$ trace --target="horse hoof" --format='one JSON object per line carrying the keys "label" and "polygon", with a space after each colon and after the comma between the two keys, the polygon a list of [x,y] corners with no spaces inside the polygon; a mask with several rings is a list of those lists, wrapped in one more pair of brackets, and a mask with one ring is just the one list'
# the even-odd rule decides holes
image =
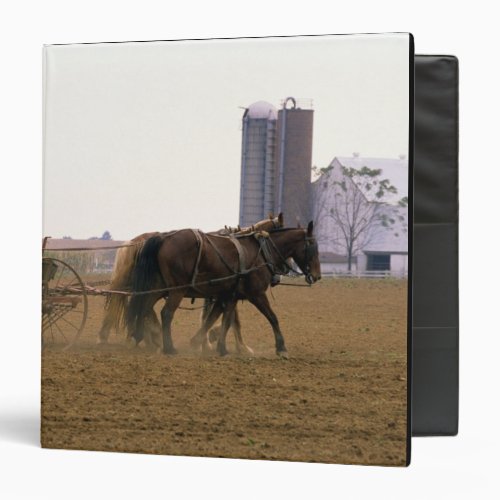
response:
{"label": "horse hoof", "polygon": [[163,352],[166,355],[176,355],[178,352],[175,348],[171,347],[173,348],[164,349]]}
{"label": "horse hoof", "polygon": [[106,345],[108,344],[108,340],[103,338],[98,338],[96,343],[98,344],[96,345]]}
{"label": "horse hoof", "polygon": [[229,351],[224,347],[217,346],[217,351],[220,357],[227,356],[229,353]]}
{"label": "horse hoof", "polygon": [[284,351],[278,351],[277,354],[281,359],[289,359],[289,355],[287,351],[286,350]]}
{"label": "horse hoof", "polygon": [[236,353],[238,356],[245,357],[253,357],[255,354],[253,349],[247,346],[243,347],[245,348],[236,348]]}

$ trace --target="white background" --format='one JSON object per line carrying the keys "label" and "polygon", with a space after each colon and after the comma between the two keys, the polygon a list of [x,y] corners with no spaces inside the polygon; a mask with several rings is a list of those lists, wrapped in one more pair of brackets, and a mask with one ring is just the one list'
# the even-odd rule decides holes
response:
{"label": "white background", "polygon": [[[2,220],[1,273],[0,420],[0,497],[5,498],[189,498],[386,498],[498,498],[498,350],[499,346],[497,230],[498,196],[500,183],[498,153],[499,88],[497,18],[488,2],[466,2],[464,7],[455,2],[417,1],[338,2],[290,1],[282,4],[256,0],[249,2],[157,2],[47,1],[4,3],[0,12],[1,60],[0,95],[1,145],[1,214]],[[460,278],[461,304],[460,433],[458,437],[414,439],[412,465],[404,469],[181,458],[83,452],[40,450],[38,443],[39,373],[39,266],[41,231],[41,49],[43,43],[95,41],[369,32],[410,31],[415,35],[417,53],[456,54],[461,62]]]}

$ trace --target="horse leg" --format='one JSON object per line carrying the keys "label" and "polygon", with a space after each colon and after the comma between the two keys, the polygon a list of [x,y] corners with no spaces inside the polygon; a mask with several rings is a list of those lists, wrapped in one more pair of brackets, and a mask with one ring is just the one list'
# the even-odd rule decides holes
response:
{"label": "horse leg", "polygon": [[212,309],[215,302],[213,299],[208,298],[204,299],[204,300],[201,317],[201,323],[203,323],[208,317]]}
{"label": "horse leg", "polygon": [[144,317],[138,317],[136,321],[135,328],[132,332],[129,332],[128,337],[132,342],[131,347],[134,347],[138,345],[144,338]]}
{"label": "horse leg", "polygon": [[[205,298],[201,316],[201,324],[204,324],[213,308],[215,304],[215,299]],[[219,335],[219,329],[220,328],[216,327],[211,329],[208,333],[208,342],[209,344],[214,341],[218,339]]]}
{"label": "horse leg", "polygon": [[217,345],[217,350],[220,356],[224,356],[228,354],[226,346],[226,335],[234,317],[234,315],[236,304],[236,300],[232,300],[225,303],[222,325]]}
{"label": "horse leg", "polygon": [[220,336],[220,332],[221,328],[220,326],[216,326],[216,327],[210,329],[210,330],[208,333],[208,340],[210,343],[216,341]]}
{"label": "horse leg", "polygon": [[114,322],[107,310],[105,316],[106,317],[104,317],[101,328],[98,334],[97,344],[107,344],[110,333],[111,328]]}
{"label": "horse leg", "polygon": [[223,306],[221,301],[217,300],[211,307],[211,309],[197,332],[191,339],[190,343],[192,348],[197,348],[202,344],[204,352],[209,346],[209,341],[207,337],[207,332],[213,325],[221,314],[223,310]]}
{"label": "horse leg", "polygon": [[116,295],[112,295],[107,300],[105,308],[105,315],[98,336],[97,344],[107,344],[109,338],[110,332],[113,327],[118,331],[121,317],[123,313],[127,299]]}
{"label": "horse leg", "polygon": [[143,340],[144,336],[143,330],[144,328],[144,318],[142,314],[139,314],[133,323],[128,323],[127,339],[126,339],[130,347],[136,347]]}
{"label": "horse leg", "polygon": [[176,310],[182,301],[184,294],[184,292],[170,293],[164,306],[161,311],[163,342],[163,354],[176,354],[177,352],[173,345],[171,334],[171,324]]}
{"label": "horse leg", "polygon": [[236,344],[236,349],[238,354],[242,354],[243,351],[252,356],[254,353],[253,349],[246,345],[242,338],[241,331],[241,323],[239,318],[239,314],[236,306],[235,306],[232,317],[231,323],[234,333]]}
{"label": "horse leg", "polygon": [[271,325],[272,327],[275,338],[276,351],[277,355],[284,358],[288,358],[288,354],[285,346],[284,339],[281,333],[278,320],[269,303],[269,301],[265,293],[263,293],[248,299],[252,304],[264,315]]}
{"label": "horse leg", "polygon": [[161,347],[161,334],[162,328],[154,309],[151,309],[149,313],[147,313],[145,320],[145,336],[144,338],[147,346],[157,348]]}
{"label": "horse leg", "polygon": [[[146,324],[146,320],[150,313],[153,309],[155,304],[159,298],[158,296],[153,296],[149,295],[146,297],[132,297],[128,307],[129,307],[127,314],[130,314],[130,308],[135,307],[139,309],[137,316],[133,322],[128,321],[128,331],[127,340],[132,342],[135,347],[144,339],[144,332]],[[140,301],[138,306],[134,305],[133,301]]]}
{"label": "horse leg", "polygon": [[143,316],[139,316],[141,317],[138,317],[135,325],[135,329],[134,331],[129,333],[129,338],[132,343],[131,346],[134,347],[139,345],[144,339],[144,329],[145,317]]}

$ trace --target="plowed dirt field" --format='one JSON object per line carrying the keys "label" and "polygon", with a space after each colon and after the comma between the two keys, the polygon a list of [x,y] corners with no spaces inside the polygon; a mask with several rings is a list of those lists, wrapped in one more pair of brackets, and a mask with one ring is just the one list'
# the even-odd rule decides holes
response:
{"label": "plowed dirt field", "polygon": [[232,332],[228,334],[229,355],[221,359],[216,355],[205,357],[189,348],[189,340],[199,325],[199,311],[178,310],[173,322],[173,340],[179,352],[177,356],[165,356],[141,347],[131,349],[124,341],[126,334],[111,334],[109,345],[97,346],[96,340],[104,309],[104,298],[89,297],[89,316],[84,333],[74,348],[64,351],[57,342],[47,338],[42,357],[42,443],[45,447],[184,455],[367,464],[404,465],[406,460],[407,392],[407,280],[345,279],[324,279],[311,288],[277,286],[272,290],[271,303],[279,319],[290,356],[289,361],[275,357],[273,333],[265,319],[248,303],[239,304],[244,339],[256,351],[253,357],[235,355]]}

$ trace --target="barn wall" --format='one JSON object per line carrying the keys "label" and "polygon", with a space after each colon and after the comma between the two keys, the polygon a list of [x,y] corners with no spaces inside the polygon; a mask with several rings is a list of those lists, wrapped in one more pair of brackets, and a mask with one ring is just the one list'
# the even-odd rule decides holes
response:
{"label": "barn wall", "polygon": [[403,276],[407,275],[408,271],[408,256],[399,254],[392,254],[390,263],[391,269],[391,275],[399,276]]}

